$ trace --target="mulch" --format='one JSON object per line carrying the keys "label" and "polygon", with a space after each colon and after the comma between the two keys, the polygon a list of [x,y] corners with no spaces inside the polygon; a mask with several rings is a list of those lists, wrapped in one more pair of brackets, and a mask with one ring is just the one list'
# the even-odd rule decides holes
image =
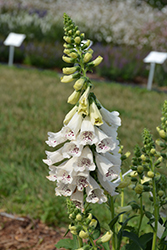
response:
{"label": "mulch", "polygon": [[[49,227],[43,223],[39,220],[33,220],[27,217],[20,217],[4,214],[1,213],[0,218],[0,250],[25,250],[29,249],[34,250],[56,250],[55,244],[61,239],[62,239],[66,231],[66,228],[53,228]],[[67,238],[71,236],[70,235],[65,237]]]}

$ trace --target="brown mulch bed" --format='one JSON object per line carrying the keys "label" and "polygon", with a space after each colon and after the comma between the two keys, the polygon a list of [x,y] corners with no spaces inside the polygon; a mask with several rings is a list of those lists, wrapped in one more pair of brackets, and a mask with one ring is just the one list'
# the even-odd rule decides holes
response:
{"label": "brown mulch bed", "polygon": [[[40,221],[38,220],[32,220],[27,217],[18,217],[10,216],[3,214],[5,215],[0,215],[0,250],[17,250],[15,249],[25,250],[29,249],[34,250],[56,250],[55,244],[61,239],[62,239],[66,231],[66,228],[53,228],[49,227]],[[66,238],[68,237],[67,235]]]}

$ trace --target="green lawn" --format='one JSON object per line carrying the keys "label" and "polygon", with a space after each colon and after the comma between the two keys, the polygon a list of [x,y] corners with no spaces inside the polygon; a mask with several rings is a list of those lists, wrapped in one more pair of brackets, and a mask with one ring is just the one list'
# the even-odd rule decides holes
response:
{"label": "green lawn", "polygon": [[[45,144],[48,131],[58,132],[62,126],[62,122],[66,113],[71,109],[71,105],[66,103],[67,98],[73,92],[72,83],[68,84],[60,83],[60,79],[55,72],[47,71],[41,71],[30,69],[22,69],[0,66],[0,165],[0,209],[12,213],[28,215],[35,218],[40,217],[43,221],[56,224],[67,223],[66,206],[64,197],[55,197],[54,192],[54,183],[48,181],[45,177],[48,173],[48,168],[42,161],[45,156],[45,150],[53,150]],[[104,107],[111,111],[115,110],[119,111],[122,121],[122,125],[119,131],[119,137],[124,147],[125,151],[132,151],[136,144],[142,145],[142,140],[141,135],[143,128],[147,127],[151,132],[156,140],[158,136],[155,127],[160,124],[161,110],[164,101],[167,97],[166,93],[160,93],[144,89],[128,87],[113,83],[97,82],[93,82],[94,86],[94,92]],[[105,220],[107,215],[99,211],[99,215]],[[125,167],[127,169],[128,162]]]}

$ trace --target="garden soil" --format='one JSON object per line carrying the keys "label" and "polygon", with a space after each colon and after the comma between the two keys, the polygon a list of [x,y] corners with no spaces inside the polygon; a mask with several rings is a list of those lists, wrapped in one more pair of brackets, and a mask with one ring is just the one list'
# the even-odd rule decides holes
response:
{"label": "garden soil", "polygon": [[[59,227],[53,228],[49,227],[40,221],[38,220],[31,220],[30,218],[26,217],[16,217],[5,214],[4,215],[0,215],[0,250],[29,250],[27,249],[34,250],[56,250],[55,244],[61,239],[62,239],[66,231],[66,228],[57,228]],[[67,234],[66,238],[70,237],[70,235],[68,236]]]}

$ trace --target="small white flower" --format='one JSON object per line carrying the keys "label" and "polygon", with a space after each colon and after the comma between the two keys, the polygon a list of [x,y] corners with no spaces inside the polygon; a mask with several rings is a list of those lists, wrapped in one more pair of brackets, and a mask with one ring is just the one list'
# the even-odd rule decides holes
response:
{"label": "small white flower", "polygon": [[49,146],[54,147],[66,141],[68,139],[66,138],[65,138],[61,131],[60,131],[56,133],[50,132],[48,132],[49,138],[48,136],[48,141],[45,142],[49,145]]}
{"label": "small white flower", "polygon": [[89,173],[87,172],[83,172],[78,174],[74,177],[73,181],[73,185],[74,183],[77,187],[78,191],[83,191],[85,187],[86,188],[90,183],[89,178]]}
{"label": "small white flower", "polygon": [[86,170],[89,171],[94,171],[96,167],[93,160],[93,156],[92,152],[88,146],[86,146],[83,150],[81,156],[77,158],[77,160],[74,165],[74,169],[77,173],[79,171],[81,172]]}
{"label": "small white flower", "polygon": [[79,131],[81,127],[82,119],[83,121],[82,115],[81,115],[76,112],[75,114],[66,126],[63,127],[61,131],[65,138],[69,140],[75,140],[76,136]]}
{"label": "small white flower", "polygon": [[61,182],[59,183],[58,184],[58,185],[55,189],[56,196],[62,196],[62,195],[66,197],[67,196],[71,196],[76,187],[75,185],[69,184],[65,184]]}
{"label": "small white flower", "polygon": [[73,141],[65,143],[63,147],[62,152],[64,158],[69,158],[70,156],[79,157],[81,154],[83,146],[82,145],[78,145],[76,141]]}
{"label": "small white flower", "polygon": [[106,180],[111,181],[117,178],[120,172],[120,168],[119,166],[115,166],[107,159],[103,156],[99,154],[95,153],[95,159],[98,169],[103,176],[103,180],[105,181]]}
{"label": "small white flower", "polygon": [[98,137],[98,143],[96,143],[96,151],[99,153],[104,153],[110,150],[113,150],[116,146],[116,142],[111,138],[113,137],[108,137],[103,131],[96,127],[95,130],[96,134]]}
{"label": "small white flower", "polygon": [[80,133],[78,137],[78,144],[86,145],[87,144],[91,145],[95,144],[98,140],[98,139],[95,133],[94,127],[91,122],[89,117],[87,115],[82,122],[81,129]]}
{"label": "small white flower", "polygon": [[99,170],[98,172],[98,179],[102,187],[112,196],[119,195],[117,194],[119,193],[115,192],[115,188],[119,185],[118,184],[110,182],[111,181],[105,180],[105,182],[103,176],[100,172]]}
{"label": "small white flower", "polygon": [[117,126],[115,127],[121,126],[121,120],[119,116],[119,113],[116,111],[111,112],[106,109],[103,107],[101,107],[100,112],[101,113],[104,120],[109,126]]}
{"label": "small white flower", "polygon": [[[49,166],[53,165],[54,164],[63,160],[64,158],[62,154],[62,148],[58,149],[58,150],[53,152],[47,151],[45,151],[46,155],[47,155],[47,159],[43,159],[43,162],[47,164]],[[65,158],[67,158],[71,157],[69,156],[67,157]]]}
{"label": "small white flower", "polygon": [[103,191],[95,180],[90,176],[90,186],[87,186],[86,188],[87,198],[86,196],[86,201],[90,203],[96,203],[98,202],[99,204],[103,203],[107,201],[107,197],[104,195],[104,191]]}
{"label": "small white flower", "polygon": [[57,178],[57,182],[62,182],[66,184],[70,184],[72,183],[74,174],[73,173],[73,168],[71,168],[71,166],[69,162],[70,161],[66,162],[63,166],[62,164],[59,168],[58,166],[56,170]]}

